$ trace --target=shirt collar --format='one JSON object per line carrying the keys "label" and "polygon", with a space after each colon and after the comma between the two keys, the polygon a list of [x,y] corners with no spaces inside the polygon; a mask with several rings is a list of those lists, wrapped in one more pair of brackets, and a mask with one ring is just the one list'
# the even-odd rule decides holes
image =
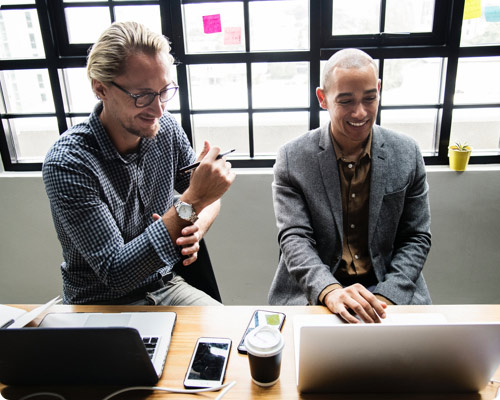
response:
{"label": "shirt collar", "polygon": [[[363,159],[366,155],[369,158],[371,158],[372,136],[373,130],[371,130],[367,140],[366,144],[360,157],[359,160]],[[330,134],[334,148],[336,156],[337,161],[348,161],[342,159],[342,151],[340,147],[334,138],[332,134]]]}
{"label": "shirt collar", "polygon": [[148,151],[152,147],[156,140],[156,137],[151,139],[141,138],[139,145],[138,151],[130,154],[122,155],[117,150],[106,131],[99,117],[103,109],[103,104],[101,100],[96,105],[89,118],[89,123],[96,137],[96,139],[103,154],[106,159],[118,159],[125,163],[134,162],[137,158],[141,159]]}

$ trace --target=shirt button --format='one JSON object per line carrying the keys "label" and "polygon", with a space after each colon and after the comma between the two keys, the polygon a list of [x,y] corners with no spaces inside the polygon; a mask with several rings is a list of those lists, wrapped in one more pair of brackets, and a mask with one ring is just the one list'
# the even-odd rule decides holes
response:
{"label": "shirt button", "polygon": [[355,228],[355,224],[351,224],[350,227],[354,229]]}
{"label": "shirt button", "polygon": [[357,197],[355,196],[357,195],[353,193],[351,196],[353,198]]}
{"label": "shirt button", "polygon": [[358,257],[360,256],[356,255],[353,257],[357,260],[360,258]]}
{"label": "shirt button", "polygon": [[352,165],[354,164],[350,163],[348,164],[348,168],[352,169],[351,168],[354,166]]}

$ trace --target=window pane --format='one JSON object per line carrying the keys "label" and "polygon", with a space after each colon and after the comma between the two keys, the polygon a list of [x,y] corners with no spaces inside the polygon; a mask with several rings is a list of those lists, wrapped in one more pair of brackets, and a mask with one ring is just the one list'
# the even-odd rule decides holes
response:
{"label": "window pane", "polygon": [[434,9],[435,0],[414,0],[410,1],[392,0],[387,0],[386,11],[385,32],[395,33],[402,32],[432,32],[433,27]]}
{"label": "window pane", "polygon": [[321,60],[320,63],[320,75],[319,77],[321,83],[322,76],[324,69],[325,66],[327,62],[327,60]]}
{"label": "window pane", "polygon": [[244,113],[224,113],[219,114],[197,114],[192,116],[192,122],[194,137],[194,149],[197,154],[202,150],[204,141],[207,140],[212,145],[219,146],[223,152],[233,148],[237,150],[232,156],[249,156],[248,129],[248,114]]}
{"label": "window pane", "polygon": [[42,58],[45,54],[36,10],[0,10],[0,58],[5,59]]}
{"label": "window pane", "polygon": [[161,21],[160,10],[159,6],[155,5],[146,5],[142,6],[119,6],[115,7],[115,13],[116,21],[134,21],[140,23],[144,25],[153,31],[158,33],[162,33],[161,28]]}
{"label": "window pane", "polygon": [[258,63],[252,64],[252,99],[254,108],[298,107],[307,107],[309,104],[309,62],[282,62],[280,63]]}
{"label": "window pane", "polygon": [[[68,29],[69,44],[84,43],[95,43],[101,34],[111,23],[110,13],[108,7],[73,7],[65,9],[66,20]],[[88,24],[90,20],[92,23]]]}
{"label": "window pane", "polygon": [[12,140],[16,157],[14,157],[16,162],[42,162],[50,147],[59,136],[56,117],[49,117],[47,118],[20,118],[4,120],[4,128]]}
{"label": "window pane", "polygon": [[184,21],[184,30],[186,53],[236,52],[245,50],[244,18],[243,13],[243,6],[242,2],[223,2],[221,3],[195,4],[187,4],[182,6]]}
{"label": "window pane", "polygon": [[66,118],[66,123],[68,127],[71,127],[75,125],[83,122],[87,120],[88,118],[89,117],[85,117],[79,116],[81,117],[76,117]]}
{"label": "window pane", "polygon": [[417,141],[422,152],[434,152],[435,147],[434,143],[437,115],[438,110],[432,109],[422,109],[412,110],[409,109],[405,110],[382,110],[381,115],[381,126],[407,135],[413,138]]}
{"label": "window pane", "polygon": [[62,71],[61,78],[61,82],[64,92],[65,107],[68,112],[91,112],[98,101],[92,90],[91,85],[86,75],[86,68],[70,68]]}
{"label": "window pane", "polygon": [[461,46],[492,45],[496,45],[500,44],[500,1],[496,0],[481,1],[480,15],[475,15],[464,12],[464,18],[462,26],[461,41]]}
{"label": "window pane", "polygon": [[246,68],[245,64],[206,64],[202,65],[192,65],[188,66],[188,77],[190,86],[191,104],[194,109],[219,109],[224,108],[229,109],[244,108],[248,107],[247,95],[246,72]]}
{"label": "window pane", "polygon": [[[180,88],[179,88],[176,94],[172,99],[167,102],[167,107],[166,105],[167,110],[171,111],[174,110],[180,110],[180,98],[181,94],[180,92]],[[177,70],[177,67],[174,65],[170,68],[170,77],[174,83],[175,82],[178,86]]]}
{"label": "window pane", "polygon": [[328,111],[322,109],[320,112],[320,126],[324,126],[325,124],[330,122],[330,117]]}
{"label": "window pane", "polygon": [[500,150],[500,108],[476,108],[474,109],[455,109],[453,113],[450,140],[450,146],[459,141],[463,143],[466,142],[473,148],[473,151],[480,150]]}
{"label": "window pane", "polygon": [[2,82],[2,89],[4,101],[7,109],[6,111],[10,113],[25,113],[48,112],[54,112],[55,108],[49,79],[47,70],[6,70],[0,72],[0,78]]}
{"label": "window pane", "polygon": [[379,23],[380,13],[380,0],[334,0],[333,4],[332,35],[347,35],[380,33]]}
{"label": "window pane", "polygon": [[434,104],[439,102],[442,71],[441,69],[442,59],[436,58],[423,58],[421,59],[395,59],[385,60],[382,87],[382,99],[383,105],[429,104]]}
{"label": "window pane", "polygon": [[455,104],[500,103],[500,57],[485,57],[483,58],[465,58],[459,59],[454,100]]}
{"label": "window pane", "polygon": [[285,50],[309,50],[309,8],[307,0],[280,0],[278,1],[255,1],[249,3],[250,25],[250,47],[251,51]]}
{"label": "window pane", "polygon": [[182,125],[182,117],[180,113],[176,112],[175,113],[171,113],[171,114],[176,120],[181,127]]}
{"label": "window pane", "polygon": [[256,156],[274,156],[281,145],[307,132],[309,124],[308,121],[308,112],[282,112],[278,113],[254,113],[253,117],[254,125],[254,148]]}

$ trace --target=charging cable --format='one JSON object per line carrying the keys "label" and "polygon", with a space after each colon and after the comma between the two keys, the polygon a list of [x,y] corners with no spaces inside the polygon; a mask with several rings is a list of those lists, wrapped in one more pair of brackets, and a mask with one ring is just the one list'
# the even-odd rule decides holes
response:
{"label": "charging cable", "polygon": [[[220,386],[210,388],[198,389],[180,389],[164,387],[151,386],[140,386],[125,388],[114,392],[102,399],[103,400],[108,400],[122,393],[130,391],[142,390],[157,391],[162,391],[172,393],[194,394],[206,392],[218,391],[223,389],[221,393],[214,400],[220,400],[236,383],[236,381],[233,381]],[[35,397],[42,396],[52,396],[60,400],[67,400],[61,395],[56,393],[48,392],[37,392],[25,396],[18,400],[26,400],[31,399]],[[2,399],[1,395],[0,399]]]}
{"label": "charging cable", "polygon": [[103,400],[108,400],[122,393],[130,391],[140,390],[163,391],[173,393],[194,394],[206,392],[217,391],[223,389],[223,390],[216,398],[216,400],[220,400],[236,383],[236,381],[232,381],[223,385],[215,387],[202,389],[180,389],[164,387],[160,387],[154,386],[155,387],[143,386],[131,387],[119,390],[102,399]]}
{"label": "charging cable", "polygon": [[[38,393],[33,393],[25,396],[18,400],[25,400],[40,396],[49,396],[54,397],[60,400],[67,400],[63,396],[57,393],[49,392],[36,392]],[[3,397],[0,397],[0,399],[3,399]]]}

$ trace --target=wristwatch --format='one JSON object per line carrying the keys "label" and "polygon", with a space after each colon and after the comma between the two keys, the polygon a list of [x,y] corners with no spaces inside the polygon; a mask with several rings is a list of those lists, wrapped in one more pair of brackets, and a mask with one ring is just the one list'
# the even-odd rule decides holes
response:
{"label": "wristwatch", "polygon": [[179,200],[175,203],[175,207],[178,215],[181,219],[188,221],[192,223],[196,222],[198,220],[198,216],[194,210],[192,205]]}

